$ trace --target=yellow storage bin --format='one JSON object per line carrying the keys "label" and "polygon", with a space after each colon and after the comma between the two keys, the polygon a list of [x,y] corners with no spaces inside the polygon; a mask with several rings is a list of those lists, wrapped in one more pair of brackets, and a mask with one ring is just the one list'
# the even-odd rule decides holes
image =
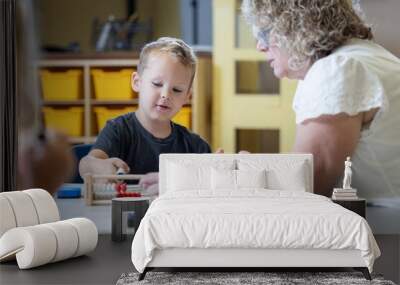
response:
{"label": "yellow storage bin", "polygon": [[95,96],[96,99],[101,100],[128,100],[137,97],[135,92],[131,89],[131,76],[135,69],[122,69],[119,71],[105,71],[101,69],[92,69],[91,73],[93,77]]}
{"label": "yellow storage bin", "polygon": [[100,131],[105,125],[107,121],[114,118],[125,114],[131,112],[135,112],[137,109],[136,105],[131,107],[119,108],[98,107],[94,107],[94,111],[96,115],[97,121],[98,129],[99,133]]}
{"label": "yellow storage bin", "polygon": [[45,125],[49,128],[53,128],[63,132],[68,135],[74,137],[78,137],[83,135],[83,107],[58,108],[48,107],[44,107],[43,109]]}
{"label": "yellow storage bin", "polygon": [[51,71],[42,69],[40,72],[41,85],[42,89],[43,99],[49,101],[71,101],[76,100],[82,98],[82,70],[77,69],[73,69],[61,72],[59,71]]}
{"label": "yellow storage bin", "polygon": [[173,117],[172,121],[189,129],[191,128],[191,108],[189,107],[184,107]]}

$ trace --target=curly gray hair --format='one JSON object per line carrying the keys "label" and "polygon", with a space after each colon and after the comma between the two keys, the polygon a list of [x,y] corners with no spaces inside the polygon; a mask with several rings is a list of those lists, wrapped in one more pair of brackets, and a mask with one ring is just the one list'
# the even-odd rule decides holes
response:
{"label": "curly gray hair", "polygon": [[373,37],[371,30],[362,20],[353,7],[350,0],[244,0],[241,7],[244,17],[252,26],[261,31],[271,31],[277,45],[286,49],[290,55],[289,62],[289,67],[294,70],[300,69],[308,62],[312,63],[319,59],[328,55],[335,49],[343,44],[351,38],[372,39]]}

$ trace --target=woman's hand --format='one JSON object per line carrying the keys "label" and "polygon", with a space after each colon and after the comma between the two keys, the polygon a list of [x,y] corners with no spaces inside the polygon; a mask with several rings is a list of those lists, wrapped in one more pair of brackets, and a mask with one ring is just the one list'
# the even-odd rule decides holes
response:
{"label": "woman's hand", "polygon": [[155,196],[159,195],[159,184],[157,183],[155,184],[153,184],[149,186],[145,189],[145,193],[144,191],[145,196]]}
{"label": "woman's hand", "polygon": [[146,190],[146,189],[155,184],[158,184],[159,180],[159,173],[157,172],[151,172],[146,174],[140,179],[139,184],[139,186]]}
{"label": "woman's hand", "polygon": [[144,192],[145,196],[157,196],[159,193],[159,183],[158,185],[159,179],[159,173],[157,172],[151,172],[149,173],[148,173],[141,178],[139,182],[139,186],[145,190]]}

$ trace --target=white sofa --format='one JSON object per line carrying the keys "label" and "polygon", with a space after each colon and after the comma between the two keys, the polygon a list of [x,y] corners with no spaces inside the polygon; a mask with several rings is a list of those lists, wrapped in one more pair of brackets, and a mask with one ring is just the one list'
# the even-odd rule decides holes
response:
{"label": "white sofa", "polygon": [[0,193],[0,262],[16,259],[20,269],[26,269],[82,255],[94,250],[97,244],[98,236],[97,228],[93,222],[85,218],[77,218],[61,221],[56,203],[51,195],[46,191],[42,189],[28,189],[30,190],[5,192]]}

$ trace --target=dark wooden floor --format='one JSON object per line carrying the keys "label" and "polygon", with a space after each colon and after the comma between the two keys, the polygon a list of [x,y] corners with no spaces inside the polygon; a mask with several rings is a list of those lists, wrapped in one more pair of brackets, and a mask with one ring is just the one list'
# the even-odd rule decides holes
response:
{"label": "dark wooden floor", "polygon": [[27,270],[19,270],[16,261],[0,264],[0,285],[41,284],[115,284],[122,273],[135,271],[130,257],[131,239],[120,243],[111,242],[111,235],[100,235],[98,244],[95,250],[88,255],[62,261]]}

